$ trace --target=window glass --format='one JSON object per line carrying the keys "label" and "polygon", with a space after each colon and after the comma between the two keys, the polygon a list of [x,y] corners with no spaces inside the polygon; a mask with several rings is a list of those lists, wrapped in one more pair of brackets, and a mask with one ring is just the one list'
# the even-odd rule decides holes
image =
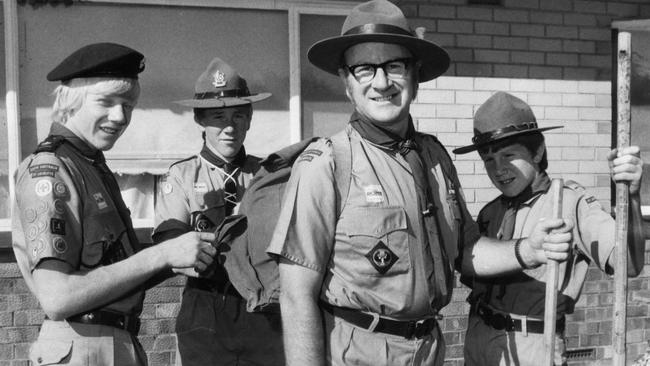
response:
{"label": "window glass", "polygon": [[329,136],[342,129],[349,120],[349,116],[352,111],[352,107],[347,98],[341,81],[338,76],[329,74],[317,68],[310,63],[307,57],[307,51],[311,45],[320,40],[330,37],[339,35],[345,16],[301,15],[300,20],[301,79],[303,130],[303,137],[322,136]]}
{"label": "window glass", "polygon": [[[112,150],[106,154],[112,167],[118,171],[159,173],[173,161],[198,153],[201,146],[201,129],[194,123],[191,108],[180,106],[172,101],[193,98],[195,81],[213,58],[218,56],[236,68],[246,78],[251,93],[266,91],[273,93],[272,97],[254,105],[253,120],[245,146],[249,153],[263,156],[289,143],[288,102],[288,27],[286,11],[162,6],[124,5],[76,2],[68,7],[43,6],[35,8],[28,6],[19,7],[21,27],[21,99],[24,119],[23,144],[25,153],[32,150],[39,140],[46,136],[50,126],[51,92],[57,84],[45,82],[45,75],[61,60],[74,50],[89,43],[107,41],[125,44],[142,52],[146,57],[146,67],[140,78],[142,93],[130,127]],[[148,20],[142,23],[143,15]]]}

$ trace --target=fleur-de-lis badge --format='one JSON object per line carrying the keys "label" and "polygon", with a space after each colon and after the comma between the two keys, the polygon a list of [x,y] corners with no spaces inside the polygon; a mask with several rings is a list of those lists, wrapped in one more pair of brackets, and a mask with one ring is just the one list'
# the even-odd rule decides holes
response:
{"label": "fleur-de-lis badge", "polygon": [[226,86],[226,82],[225,75],[224,73],[218,70],[214,73],[213,77],[214,79],[212,85],[217,88]]}

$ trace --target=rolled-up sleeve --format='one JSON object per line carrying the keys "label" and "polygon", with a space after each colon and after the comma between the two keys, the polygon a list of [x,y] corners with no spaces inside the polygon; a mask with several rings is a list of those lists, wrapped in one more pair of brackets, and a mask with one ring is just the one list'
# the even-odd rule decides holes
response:
{"label": "rolled-up sleeve", "polygon": [[293,166],[291,176],[285,188],[284,198],[276,227],[267,252],[275,256],[283,257],[292,262],[319,272],[324,272],[327,267],[335,238],[337,215],[337,200],[336,183],[334,179],[334,162],[330,143],[325,140],[320,140],[313,143],[302,153]]}

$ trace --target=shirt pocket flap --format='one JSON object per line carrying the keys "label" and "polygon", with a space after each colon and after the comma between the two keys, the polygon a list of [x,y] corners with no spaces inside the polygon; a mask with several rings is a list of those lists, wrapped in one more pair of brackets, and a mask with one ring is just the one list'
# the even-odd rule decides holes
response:
{"label": "shirt pocket flap", "polygon": [[30,358],[34,365],[42,366],[47,365],[60,364],[62,360],[69,356],[72,350],[73,342],[72,340],[63,341],[55,340],[45,340],[41,341],[38,341],[31,347]]}
{"label": "shirt pocket flap", "polygon": [[357,207],[350,210],[346,210],[346,214],[352,215],[351,225],[346,230],[349,236],[361,235],[366,236],[370,236],[380,238],[385,236],[392,232],[400,230],[406,230],[407,226],[406,221],[406,215],[404,209],[400,207]]}

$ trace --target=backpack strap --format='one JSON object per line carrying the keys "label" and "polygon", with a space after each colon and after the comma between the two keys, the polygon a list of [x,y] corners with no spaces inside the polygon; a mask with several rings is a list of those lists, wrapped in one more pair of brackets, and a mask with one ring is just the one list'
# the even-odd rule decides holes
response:
{"label": "backpack strap", "polygon": [[346,128],[330,137],[332,144],[333,155],[335,164],[335,173],[334,177],[337,187],[339,195],[339,199],[337,203],[337,215],[340,216],[347,201],[350,187],[352,163],[351,144],[350,138]]}

